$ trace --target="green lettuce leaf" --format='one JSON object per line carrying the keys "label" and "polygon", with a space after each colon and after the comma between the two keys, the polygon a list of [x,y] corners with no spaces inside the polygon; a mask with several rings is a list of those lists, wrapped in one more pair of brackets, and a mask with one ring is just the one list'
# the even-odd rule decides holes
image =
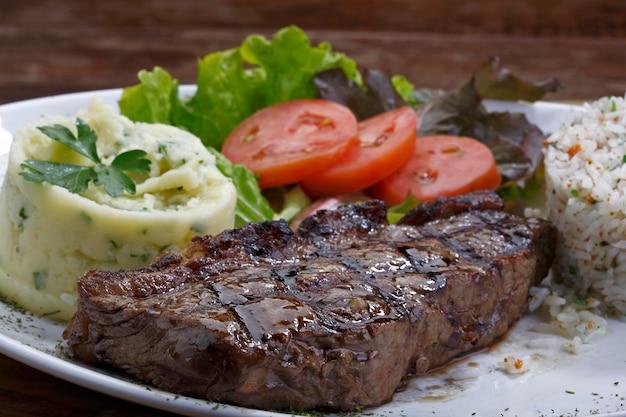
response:
{"label": "green lettuce leaf", "polygon": [[346,74],[347,78],[360,84],[360,75],[355,62],[347,57],[342,53],[334,52],[328,42],[322,42],[317,47],[312,46],[306,34],[295,26],[290,26],[278,32],[271,41],[260,35],[251,35],[245,39],[240,49],[244,61],[250,64],[258,66],[265,75],[262,95],[263,100],[259,102],[259,109],[273,104],[293,99],[317,97],[318,93],[313,81],[314,76],[318,73],[331,68],[340,68]]}
{"label": "green lettuce leaf", "polygon": [[333,51],[328,43],[323,42],[314,47],[304,32],[295,26],[290,26],[278,31],[271,40],[259,35],[250,35],[243,42],[240,47],[210,54],[198,60],[197,91],[190,98],[180,98],[178,94],[178,82],[164,69],[156,67],[151,71],[141,70],[138,75],[140,84],[124,88],[119,104],[121,113],[134,121],[166,123],[183,128],[200,137],[204,144],[220,150],[224,140],[231,130],[247,117],[261,109],[280,102],[301,98],[316,98],[318,94],[313,78],[317,73],[332,68],[340,68],[348,79],[360,85],[362,81],[355,62],[341,53]]}
{"label": "green lettuce leaf", "polygon": [[173,100],[178,99],[172,96],[174,92],[178,92],[178,82],[172,78],[170,74],[165,70],[159,67],[155,67],[152,71],[141,70],[138,74],[139,84],[132,86],[123,89],[122,96],[118,103],[120,108],[120,112],[131,120],[152,123],[164,123],[169,124],[171,120],[170,117]]}
{"label": "green lettuce leaf", "polygon": [[274,212],[268,201],[261,192],[258,186],[258,181],[252,172],[242,165],[233,164],[222,154],[213,148],[207,148],[216,158],[216,166],[226,177],[231,178],[237,190],[237,202],[235,210],[235,228],[253,221],[259,221],[272,220],[274,216]]}
{"label": "green lettuce leaf", "polygon": [[280,211],[275,215],[274,219],[283,219],[289,222],[293,219],[306,208],[310,206],[312,202],[305,192],[298,186],[294,186],[287,189],[281,190],[281,200]]}

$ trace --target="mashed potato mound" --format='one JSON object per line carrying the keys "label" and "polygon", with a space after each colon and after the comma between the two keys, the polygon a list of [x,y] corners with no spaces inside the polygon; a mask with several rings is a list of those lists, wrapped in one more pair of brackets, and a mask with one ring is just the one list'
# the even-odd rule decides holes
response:
{"label": "mashed potato mound", "polygon": [[[197,137],[172,126],[156,124],[134,123],[97,98],[87,108],[74,117],[48,116],[27,125],[14,135],[9,155],[8,167],[0,196],[0,294],[38,315],[47,315],[57,320],[68,320],[75,311],[76,280],[79,275],[93,268],[112,270],[138,267],[145,264],[164,249],[173,249],[186,243],[195,235],[215,234],[233,226],[236,191],[230,180],[222,175],[216,167],[214,156],[209,153]],[[36,127],[63,124],[75,132],[76,116],[85,121],[98,135],[97,148],[102,161],[107,164],[119,153],[134,149],[145,150],[151,162],[149,174],[132,174],[137,186],[135,195],[127,194],[114,198],[106,194],[103,187],[90,186],[85,193],[75,194],[57,186],[26,181],[19,175],[21,163],[27,159],[47,160],[82,165],[91,165],[88,160],[40,132]]]}

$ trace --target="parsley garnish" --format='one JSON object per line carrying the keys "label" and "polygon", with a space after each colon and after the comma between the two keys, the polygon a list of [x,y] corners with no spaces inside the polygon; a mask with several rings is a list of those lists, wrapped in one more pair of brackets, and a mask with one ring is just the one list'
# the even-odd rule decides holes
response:
{"label": "parsley garnish", "polygon": [[25,160],[21,165],[22,170],[19,174],[27,180],[40,183],[47,182],[65,188],[71,192],[76,193],[84,192],[91,181],[97,186],[104,185],[106,193],[113,197],[117,197],[126,192],[133,195],[136,189],[134,181],[124,172],[145,173],[149,172],[150,160],[145,158],[147,152],[140,150],[132,150],[124,152],[116,156],[110,165],[105,165],[101,161],[96,149],[97,134],[89,125],[79,118],[76,119],[77,137],[65,126],[57,124],[50,126],[43,126],[37,128],[47,136],[63,144],[92,161],[94,166],[83,166],[49,161],[31,160]]}
{"label": "parsley garnish", "polygon": [[573,298],[573,300],[574,304],[578,305],[585,306],[589,305],[588,297],[584,296],[577,296]]}

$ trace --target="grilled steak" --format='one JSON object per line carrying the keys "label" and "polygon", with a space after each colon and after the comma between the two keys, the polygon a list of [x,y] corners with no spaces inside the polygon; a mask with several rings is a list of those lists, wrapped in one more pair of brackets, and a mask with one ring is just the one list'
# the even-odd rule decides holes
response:
{"label": "grilled steak", "polygon": [[378,405],[389,401],[408,375],[419,375],[496,341],[527,309],[528,289],[546,275],[552,260],[555,230],[547,221],[512,216],[502,211],[502,201],[492,193],[478,192],[470,195],[421,204],[396,225],[387,225],[385,205],[376,201],[319,212],[304,220],[294,233],[284,221],[255,223],[211,237],[197,237],[178,253],[165,253],[145,268],[115,272],[91,271],[78,279],[78,310],[65,334],[76,358],[92,364],[111,365],[171,392],[254,408],[301,410],[314,409],[347,410]]}

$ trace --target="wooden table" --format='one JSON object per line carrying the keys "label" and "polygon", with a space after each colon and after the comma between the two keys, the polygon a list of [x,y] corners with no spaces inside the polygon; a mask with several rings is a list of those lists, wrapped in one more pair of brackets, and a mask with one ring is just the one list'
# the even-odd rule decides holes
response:
{"label": "wooden table", "polygon": [[[565,88],[546,98],[552,100],[585,100],[607,95],[623,95],[626,90],[626,3],[622,0],[597,0],[593,2],[573,2],[569,0],[454,0],[440,1],[408,0],[131,0],[83,1],[61,0],[0,0],[0,104],[35,97],[70,92],[124,86],[135,83],[137,70],[163,66],[183,83],[194,83],[196,75],[196,59],[210,52],[237,46],[250,32],[271,36],[277,29],[294,23],[306,31],[313,42],[329,41],[335,50],[344,52],[363,65],[405,75],[414,85],[446,89],[458,87],[467,81],[478,63],[497,55],[506,67],[528,80],[539,81],[556,75]],[[46,375],[0,355],[0,414],[4,416],[164,416],[168,414],[94,393]]]}

